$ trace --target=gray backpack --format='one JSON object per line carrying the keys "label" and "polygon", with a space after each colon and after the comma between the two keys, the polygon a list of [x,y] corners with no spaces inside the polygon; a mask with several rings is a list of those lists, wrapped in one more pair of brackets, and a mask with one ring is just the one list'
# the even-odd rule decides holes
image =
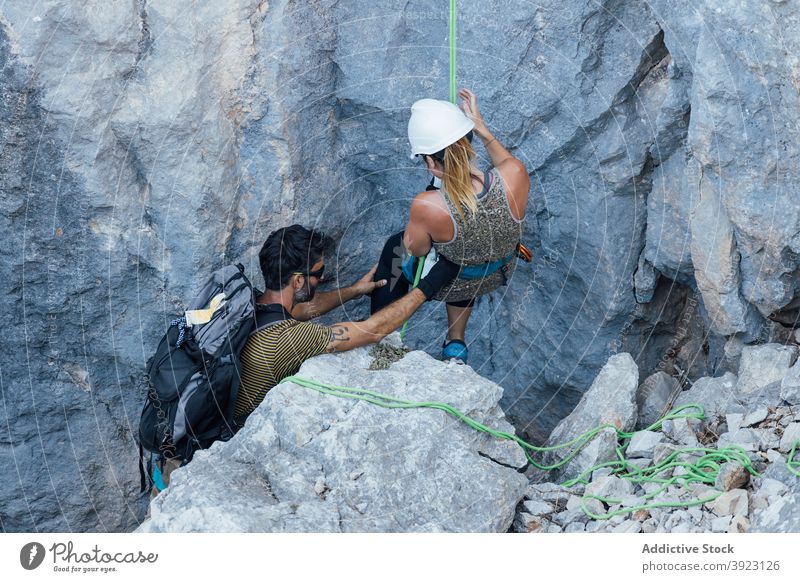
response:
{"label": "gray backpack", "polygon": [[254,290],[245,275],[243,265],[226,266],[214,272],[185,313],[171,322],[154,355],[147,363],[148,390],[139,425],[140,469],[143,491],[145,486],[142,448],[162,460],[173,457],[187,463],[197,450],[206,448],[216,441],[229,439],[235,432],[232,417],[240,382],[240,353],[250,334],[257,328]]}

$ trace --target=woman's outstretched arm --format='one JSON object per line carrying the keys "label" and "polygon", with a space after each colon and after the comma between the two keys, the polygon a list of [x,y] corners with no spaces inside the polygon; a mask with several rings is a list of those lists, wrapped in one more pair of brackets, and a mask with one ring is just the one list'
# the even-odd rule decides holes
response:
{"label": "woman's outstretched arm", "polygon": [[491,132],[486,125],[479,110],[475,94],[468,89],[464,88],[458,92],[462,100],[460,107],[464,112],[475,124],[474,132],[483,142],[493,166],[500,171],[514,199],[515,210],[519,212],[516,218],[521,218],[524,214],[530,187],[530,178],[524,164],[509,152],[497,139]]}

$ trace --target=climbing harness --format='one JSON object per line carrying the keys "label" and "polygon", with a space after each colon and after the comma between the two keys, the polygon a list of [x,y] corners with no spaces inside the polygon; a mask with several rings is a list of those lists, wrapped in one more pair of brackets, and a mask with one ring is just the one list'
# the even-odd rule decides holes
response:
{"label": "climbing harness", "polygon": [[[490,428],[445,403],[408,401],[366,389],[332,385],[296,376],[289,376],[279,383],[290,382],[324,394],[365,401],[385,408],[430,408],[442,410],[474,429],[499,439],[514,441],[521,447],[529,463],[539,470],[546,471],[557,469],[567,464],[599,433],[609,428],[615,431],[619,444],[616,448],[616,460],[600,463],[587,469],[576,477],[561,484],[568,488],[580,484],[589,484],[587,478],[596,470],[610,467],[612,475],[634,484],[654,483],[659,487],[641,498],[648,500],[657,497],[671,486],[680,485],[690,490],[695,483],[713,487],[724,463],[732,461],[739,463],[753,476],[761,476],[753,467],[746,450],[738,445],[732,445],[717,449],[693,447],[675,451],[653,466],[641,468],[626,459],[625,452],[634,433],[623,431],[610,424],[600,425],[562,444],[546,447],[532,445],[514,434]],[[655,501],[643,504],[627,505],[632,499],[618,499],[586,494],[581,497],[581,508],[586,515],[595,520],[605,520],[620,515],[662,507],[689,507],[712,502],[723,493],[718,491],[712,495],[693,500]],[[643,430],[654,431],[660,430],[664,421],[683,418],[705,420],[704,408],[698,404],[686,404],[675,409]],[[575,447],[565,458],[551,465],[545,465],[535,460],[531,453],[544,453],[568,448]],[[586,505],[587,499],[597,499],[611,506],[618,505],[623,506],[600,515],[593,512]],[[786,465],[789,471],[800,478],[800,460],[793,460],[800,441],[796,441],[790,451]],[[687,455],[700,457],[693,460],[680,458]]]}
{"label": "climbing harness", "polygon": [[477,265],[472,265],[462,266],[457,278],[469,280],[483,278],[487,277],[502,268],[513,260],[516,256],[516,250],[505,257],[491,262]]}

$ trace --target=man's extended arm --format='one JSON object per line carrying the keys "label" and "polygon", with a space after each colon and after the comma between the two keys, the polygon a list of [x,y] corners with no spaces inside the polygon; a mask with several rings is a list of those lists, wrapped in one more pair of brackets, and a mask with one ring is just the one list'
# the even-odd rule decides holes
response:
{"label": "man's extended arm", "polygon": [[352,285],[331,291],[325,292],[316,292],[314,298],[310,301],[296,304],[292,311],[293,318],[302,321],[307,321],[324,314],[359,296],[371,293],[374,288],[381,287],[386,284],[387,280],[372,281],[377,268],[377,263],[371,270],[358,281]]}
{"label": "man's extended arm", "polygon": [[378,311],[365,321],[359,322],[342,322],[332,326],[332,337],[326,349],[327,353],[348,350],[378,342],[398,327],[414,313],[427,299],[425,295],[419,288],[415,288],[409,293]]}

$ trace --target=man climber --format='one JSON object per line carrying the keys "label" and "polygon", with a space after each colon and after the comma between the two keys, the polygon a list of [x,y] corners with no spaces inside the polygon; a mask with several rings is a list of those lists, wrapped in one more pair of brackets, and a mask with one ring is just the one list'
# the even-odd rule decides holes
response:
{"label": "man climber", "polygon": [[440,261],[419,283],[415,289],[376,312],[364,321],[338,323],[328,327],[307,321],[387,284],[385,279],[373,280],[377,265],[353,285],[332,291],[315,293],[325,271],[325,253],[331,241],[321,233],[296,225],[274,231],[267,239],[260,252],[259,258],[266,289],[256,300],[257,316],[267,324],[258,323],[256,331],[251,335],[241,353],[242,368],[241,383],[236,401],[234,421],[241,427],[247,417],[263,400],[267,392],[283,379],[296,373],[305,360],[320,354],[344,351],[378,342],[408,319],[417,309],[457,276],[460,267],[449,261]]}
{"label": "man climber", "polygon": [[[348,321],[326,326],[308,321],[358,297],[369,294],[388,283],[385,279],[374,280],[377,264],[355,284],[332,291],[316,293],[316,288],[324,279],[326,252],[331,245],[331,240],[319,232],[295,225],[274,231],[266,240],[258,256],[266,290],[255,297],[256,327],[247,340],[241,352],[240,384],[235,404],[233,422],[240,429],[269,391],[283,379],[296,373],[304,361],[319,354],[345,351],[378,342],[408,319],[422,304],[455,279],[459,271],[458,265],[446,260],[438,262],[412,291],[373,314],[364,321]],[[182,464],[181,458],[166,458],[159,466],[159,485],[151,488],[151,499],[169,484],[171,473]]]}

